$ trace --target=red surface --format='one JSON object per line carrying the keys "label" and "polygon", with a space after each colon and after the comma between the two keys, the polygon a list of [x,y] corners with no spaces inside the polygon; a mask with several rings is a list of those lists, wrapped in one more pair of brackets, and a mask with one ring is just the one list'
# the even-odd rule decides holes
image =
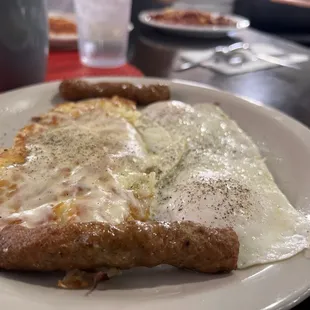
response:
{"label": "red surface", "polygon": [[107,68],[103,69],[86,67],[81,64],[79,58],[77,51],[53,51],[49,53],[48,67],[47,72],[46,81],[56,80],[70,78],[75,78],[89,76],[143,76],[142,72],[138,70],[138,69],[131,65],[127,64],[118,68]]}

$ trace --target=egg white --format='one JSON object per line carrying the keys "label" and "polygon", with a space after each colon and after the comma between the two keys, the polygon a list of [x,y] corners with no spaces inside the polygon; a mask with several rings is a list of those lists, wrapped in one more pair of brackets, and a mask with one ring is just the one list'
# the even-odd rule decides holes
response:
{"label": "egg white", "polygon": [[308,247],[308,238],[309,223],[303,215],[294,208],[276,185],[255,144],[219,107],[211,104],[204,104],[192,106],[176,101],[156,103],[146,108],[142,113],[141,123],[138,127],[140,133],[157,160],[158,172],[157,196],[152,208],[152,212],[154,219],[162,221],[175,221],[190,220],[214,227],[232,227],[238,235],[240,243],[240,250],[238,262],[238,267],[243,268],[257,264],[268,263],[288,258]]}

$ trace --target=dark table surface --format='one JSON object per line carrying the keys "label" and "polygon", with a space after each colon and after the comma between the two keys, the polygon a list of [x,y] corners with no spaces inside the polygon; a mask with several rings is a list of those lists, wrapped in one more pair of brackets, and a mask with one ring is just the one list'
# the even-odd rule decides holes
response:
{"label": "dark table surface", "polygon": [[[205,39],[185,38],[167,35],[155,31],[155,30],[137,25],[130,36],[129,55],[130,62],[139,68],[146,76],[182,79],[204,83],[229,92],[256,100],[280,110],[310,127],[310,61],[300,64],[300,70],[281,67],[234,76],[226,76],[204,68],[196,68],[183,72],[173,72],[173,67],[178,60],[178,53],[183,50],[188,49],[192,49],[201,50],[220,45],[228,45],[236,41],[243,41],[249,43],[260,43],[271,44],[288,52],[310,54],[310,50],[306,48],[273,36],[268,35],[251,29],[240,33],[235,37],[220,39]],[[310,298],[294,308],[296,310],[310,309]]]}
{"label": "dark table surface", "polygon": [[220,74],[204,68],[197,68],[182,72],[177,73],[172,70],[173,67],[178,60],[178,53],[183,50],[188,49],[205,49],[219,45],[228,45],[233,42],[241,40],[248,43],[264,43],[274,45],[288,52],[301,53],[310,54],[310,50],[306,48],[282,39],[253,30],[247,30],[232,38],[212,40],[176,37],[169,36],[155,31],[149,28],[137,28],[131,33],[129,55],[130,62],[136,66],[147,76],[182,79],[204,83],[235,94],[240,95],[256,100],[280,110],[285,113],[290,115],[310,127],[310,61],[299,65],[301,69],[297,70],[281,67],[239,75],[231,76]]}

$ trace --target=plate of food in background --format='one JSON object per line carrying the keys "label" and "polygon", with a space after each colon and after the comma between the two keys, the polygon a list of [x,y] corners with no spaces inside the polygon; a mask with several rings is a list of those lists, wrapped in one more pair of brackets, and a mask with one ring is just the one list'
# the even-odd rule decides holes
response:
{"label": "plate of food in background", "polygon": [[49,12],[48,16],[49,28],[49,40],[51,48],[76,48],[77,42],[77,27],[74,14],[70,13],[56,12]]}
{"label": "plate of food in background", "polygon": [[[48,15],[49,29],[49,38],[50,48],[74,49],[78,48],[77,47],[77,41],[78,37],[77,30],[76,17],[74,13],[67,13],[54,11],[50,11]],[[134,26],[130,23],[128,27],[128,31],[132,31]]]}
{"label": "plate of food in background", "polygon": [[144,11],[139,14],[139,19],[142,23],[155,28],[159,30],[175,34],[198,37],[222,37],[227,35],[230,33],[242,30],[247,28],[251,25],[249,19],[234,15],[224,15],[219,13],[193,9],[178,9],[168,8],[170,9],[158,10],[152,10]]}

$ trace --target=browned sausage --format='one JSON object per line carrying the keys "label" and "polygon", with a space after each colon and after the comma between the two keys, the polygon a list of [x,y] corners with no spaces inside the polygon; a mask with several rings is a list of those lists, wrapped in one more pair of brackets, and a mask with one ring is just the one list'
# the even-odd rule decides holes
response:
{"label": "browned sausage", "polygon": [[168,86],[156,84],[157,85],[135,85],[128,83],[91,83],[81,80],[73,80],[65,80],[61,83],[59,87],[59,91],[62,97],[66,100],[74,101],[87,99],[94,98],[103,97],[110,98],[114,96],[117,96],[129,99],[136,102],[138,104],[144,105],[163,100],[170,100],[170,92]]}
{"label": "browned sausage", "polygon": [[152,267],[162,264],[168,264],[176,267],[185,268],[207,273],[226,272],[236,269],[237,265],[239,246],[238,238],[235,232],[229,228],[218,229],[210,228],[191,222],[160,223],[156,222],[129,222],[115,226],[103,223],[92,222],[94,223],[71,223],[64,226],[52,225],[43,226],[31,229],[18,225],[11,225],[4,228],[0,233],[0,268],[11,270],[36,270],[45,271],[100,268],[104,266],[126,269],[138,266]]}

